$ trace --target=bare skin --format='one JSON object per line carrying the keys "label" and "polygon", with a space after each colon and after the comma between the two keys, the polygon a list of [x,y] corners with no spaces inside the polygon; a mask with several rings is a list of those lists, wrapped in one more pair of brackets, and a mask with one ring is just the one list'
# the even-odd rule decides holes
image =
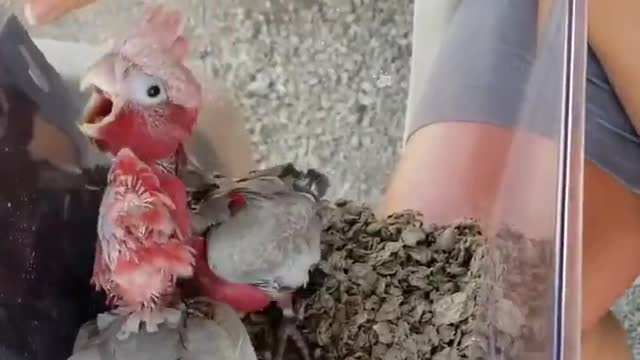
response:
{"label": "bare skin", "polygon": [[69,12],[93,3],[97,0],[25,0],[25,16],[31,25],[41,25],[55,21]]}
{"label": "bare skin", "polygon": [[619,322],[610,311],[600,321],[597,326],[591,331],[583,333],[582,360],[613,360],[634,359],[632,355],[626,341],[624,329],[621,327]]}
{"label": "bare skin", "polygon": [[[409,141],[389,186],[383,209],[388,213],[407,208],[417,208],[430,220],[441,222],[453,221],[463,216],[487,218],[491,215],[490,206],[496,199],[504,156],[509,150],[513,135],[510,130],[485,124],[468,124],[456,122],[435,124],[417,131]],[[614,301],[629,287],[640,272],[640,263],[635,255],[640,249],[637,235],[640,230],[640,197],[628,189],[590,161],[585,161],[584,206],[583,280],[582,359],[631,359],[622,327],[609,310]],[[589,40],[603,63],[624,106],[637,128],[640,123],[640,104],[634,97],[640,90],[640,70],[635,60],[640,49],[634,38],[634,16],[640,9],[640,4],[629,0],[618,0],[614,7],[602,0],[589,1]],[[520,197],[518,203],[529,205],[529,215],[546,214],[549,200],[540,197],[548,188],[545,179],[523,179],[522,189],[527,189],[526,193],[514,191],[509,195]],[[547,140],[528,135],[525,142],[537,149],[536,159],[541,161],[554,159],[554,146]],[[540,224],[536,216],[523,216],[512,220],[527,233],[539,232],[549,228],[547,224]],[[542,174],[554,174],[555,164],[552,160],[545,173],[543,164],[538,163]],[[446,144],[457,144],[454,152]]]}
{"label": "bare skin", "polygon": [[254,158],[249,134],[245,126],[246,122],[239,108],[231,95],[231,91],[225,89],[218,92],[213,98],[211,103],[204,107],[203,111],[200,115],[192,141],[194,154],[201,160],[207,160],[214,152],[220,163],[202,164],[209,170],[213,167],[221,167],[223,172],[229,176],[236,177],[245,176],[250,171],[256,168],[256,163]]}
{"label": "bare skin", "polygon": [[[502,160],[489,157],[488,153],[499,154],[508,152],[512,135],[509,130],[480,124],[440,123],[419,130],[410,140],[389,187],[383,209],[388,213],[408,208],[413,208],[423,212],[428,220],[444,223],[457,220],[462,216],[471,216],[487,219],[492,211],[488,205],[492,203],[499,185],[499,172],[491,170],[499,167]],[[600,351],[604,353],[625,353],[619,346],[624,344],[624,332],[611,316],[609,309],[612,304],[630,285],[640,271],[636,256],[640,248],[637,235],[640,230],[640,199],[588,160],[585,165],[583,276],[583,323],[584,359],[593,358],[586,350],[598,348],[587,342],[594,341],[600,345],[609,344],[614,348]],[[520,194],[523,203],[529,203],[532,208],[543,209],[549,202],[540,198],[539,194],[547,193],[544,182],[531,182],[529,191]],[[474,150],[449,152],[444,165],[438,153],[446,150],[437,142],[454,138],[458,145],[465,144],[476,151],[476,156],[468,156]],[[534,218],[513,219],[526,234],[541,230]],[[554,148],[543,139],[531,137],[531,144],[552,157]],[[600,328],[606,325],[607,330],[617,326],[616,337]],[[610,341],[600,338],[603,333],[609,338],[622,337],[622,340]],[[454,179],[468,179],[460,184],[449,184]],[[436,168],[441,164],[439,171],[420,171],[419,168],[430,169]]]}
{"label": "bare skin", "polygon": [[294,304],[295,300],[293,295],[285,295],[277,302],[282,312],[282,319],[275,337],[275,346],[273,356],[273,360],[284,360],[286,347],[289,340],[293,342],[303,360],[312,360],[310,349],[302,333],[298,327],[299,322],[304,318],[304,308],[303,304]]}

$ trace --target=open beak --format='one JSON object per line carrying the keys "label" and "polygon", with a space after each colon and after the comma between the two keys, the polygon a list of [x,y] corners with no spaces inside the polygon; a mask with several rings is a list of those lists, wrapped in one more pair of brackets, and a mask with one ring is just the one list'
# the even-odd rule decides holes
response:
{"label": "open beak", "polygon": [[114,119],[114,114],[118,111],[117,100],[115,96],[117,92],[117,80],[115,70],[115,55],[106,55],[101,59],[89,68],[88,72],[81,81],[80,86],[81,91],[91,90],[91,96],[84,110],[84,114],[80,123],[80,130],[91,138],[99,138],[100,128]]}

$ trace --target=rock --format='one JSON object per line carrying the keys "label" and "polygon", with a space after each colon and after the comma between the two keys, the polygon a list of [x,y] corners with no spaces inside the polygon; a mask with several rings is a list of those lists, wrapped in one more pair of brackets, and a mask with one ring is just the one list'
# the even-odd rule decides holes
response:
{"label": "rock", "polygon": [[437,238],[436,243],[436,249],[441,250],[451,250],[456,244],[458,240],[455,227],[449,227],[444,230]]}
{"label": "rock", "polygon": [[422,241],[426,239],[425,233],[419,229],[415,228],[408,228],[402,231],[401,237],[401,241],[405,244],[412,247],[417,246],[418,242]]}
{"label": "rock", "polygon": [[464,292],[459,292],[448,296],[447,296],[437,301],[434,305],[434,309],[435,315],[433,320],[436,325],[456,324],[471,315],[472,305],[469,303],[468,294]]}

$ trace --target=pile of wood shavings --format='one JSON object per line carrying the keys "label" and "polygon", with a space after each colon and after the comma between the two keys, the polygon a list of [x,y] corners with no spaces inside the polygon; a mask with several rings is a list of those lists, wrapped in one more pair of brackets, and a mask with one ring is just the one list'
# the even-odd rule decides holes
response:
{"label": "pile of wood shavings", "polygon": [[554,261],[555,243],[547,239],[536,239],[528,238],[511,228],[504,227],[491,240],[491,247],[480,268],[483,278],[483,292],[477,302],[483,306],[478,312],[478,324],[475,335],[480,340],[487,359],[550,359],[551,355],[553,340],[550,330],[553,322],[554,278]]}
{"label": "pile of wood shavings", "polygon": [[[323,239],[323,260],[313,272],[306,292],[312,294],[306,301],[303,327],[307,340],[314,350],[314,359],[453,359],[471,351],[476,292],[479,284],[478,264],[485,243],[478,226],[473,223],[463,223],[450,227],[433,227],[424,229],[418,214],[411,212],[398,213],[383,220],[376,219],[371,209],[340,200]],[[271,341],[269,314],[258,314],[247,318],[248,328],[260,357],[268,360]],[[291,346],[290,359],[299,359],[296,351]]]}
{"label": "pile of wood shavings", "polygon": [[[530,320],[549,308],[545,300],[548,273],[542,274],[538,269],[549,268],[549,247],[509,230],[501,232],[491,248],[477,223],[470,221],[449,226],[423,225],[418,213],[407,211],[378,220],[370,208],[345,201],[338,201],[332,218],[324,232],[322,261],[311,274],[310,283],[302,295],[305,299],[305,318],[301,327],[315,359],[449,360],[466,359],[519,359],[538,350],[529,348],[547,340],[535,328],[541,323]],[[274,344],[274,327],[280,319],[279,312],[271,309],[263,313],[248,316],[245,321],[260,360],[269,360]],[[302,360],[294,346],[289,346],[285,360]],[[510,268],[508,275],[504,270]]]}

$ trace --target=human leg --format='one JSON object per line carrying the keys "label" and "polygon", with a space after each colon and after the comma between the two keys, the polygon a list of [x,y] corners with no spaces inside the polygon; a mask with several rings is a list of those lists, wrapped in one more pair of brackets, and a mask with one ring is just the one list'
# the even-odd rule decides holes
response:
{"label": "human leg", "polygon": [[[436,78],[436,94],[427,94],[431,118],[420,116],[419,110],[409,116],[417,124],[389,185],[383,208],[387,213],[410,208],[423,212],[427,221],[446,222],[469,216],[485,219],[490,218],[501,183],[502,171],[514,138],[508,118],[515,113],[509,110],[509,102],[496,95],[495,86],[504,86],[487,81],[478,81],[478,71],[490,72],[486,67],[474,70],[476,58],[472,48],[465,56],[474,60],[451,65],[454,71],[442,65],[434,71],[443,74]],[[636,236],[640,230],[640,198],[636,193],[640,185],[638,166],[631,160],[640,158],[640,140],[636,134],[628,131],[629,121],[610,87],[601,87],[607,80],[590,72],[587,107],[586,152],[584,196],[583,279],[583,342],[584,358],[597,358],[598,354],[628,354],[623,331],[610,316],[609,308],[615,299],[622,294],[640,272],[640,264],[634,260],[640,246]],[[527,189],[527,194],[516,194],[519,203],[530,207],[528,215],[543,214],[543,218],[550,218],[548,206],[555,203],[536,194],[549,193],[549,183],[545,183],[544,174],[555,174],[557,161],[548,161],[544,165],[544,159],[553,160],[557,149],[551,142],[530,134],[522,136],[521,141],[536,149],[538,164],[527,163],[523,166],[537,166],[541,179],[524,179],[530,183],[520,188]],[[463,100],[474,99],[478,85],[485,86],[484,102],[507,106],[496,116],[487,116],[493,111],[490,106],[470,110],[485,115],[484,119],[473,119],[463,122],[465,116],[442,116],[446,104],[457,101],[464,109],[457,109],[459,115],[469,111],[469,104]],[[520,227],[526,234],[536,227],[549,228],[536,221],[536,216],[526,216],[521,219]],[[446,81],[447,71],[461,83],[441,85]],[[461,45],[445,44],[443,53]],[[594,54],[590,53],[590,68],[595,70]],[[499,80],[505,82],[513,81],[511,76],[503,76]],[[507,51],[493,57],[503,59]],[[468,77],[465,71],[477,71]],[[512,63],[503,68],[514,69]],[[602,96],[601,89],[610,96]]]}
{"label": "human leg", "polygon": [[203,111],[200,115],[195,131],[187,146],[205,169],[210,170],[215,169],[233,177],[242,177],[255,168],[256,164],[245,119],[241,115],[238,105],[226,91],[221,91],[203,107]]}
{"label": "human leg", "polygon": [[[428,221],[444,223],[454,221],[463,217],[490,218],[500,184],[502,159],[488,154],[507,154],[512,140],[512,133],[509,129],[483,124],[461,123],[437,123],[420,130],[410,140],[390,182],[385,198],[384,211],[388,213],[409,208],[421,211]],[[598,322],[606,315],[611,305],[628,287],[640,272],[640,264],[637,260],[640,246],[637,236],[640,232],[640,197],[592,162],[585,161],[584,198],[583,287],[583,330],[589,330],[598,326]],[[549,191],[546,184],[540,183],[529,189],[530,206],[542,209],[545,205],[539,194]],[[452,149],[446,145],[454,142],[461,145],[456,149]],[[523,223],[522,227],[535,227],[536,223]],[[535,145],[540,149],[545,148],[541,142]],[[547,152],[555,151],[553,147],[548,146]]]}

